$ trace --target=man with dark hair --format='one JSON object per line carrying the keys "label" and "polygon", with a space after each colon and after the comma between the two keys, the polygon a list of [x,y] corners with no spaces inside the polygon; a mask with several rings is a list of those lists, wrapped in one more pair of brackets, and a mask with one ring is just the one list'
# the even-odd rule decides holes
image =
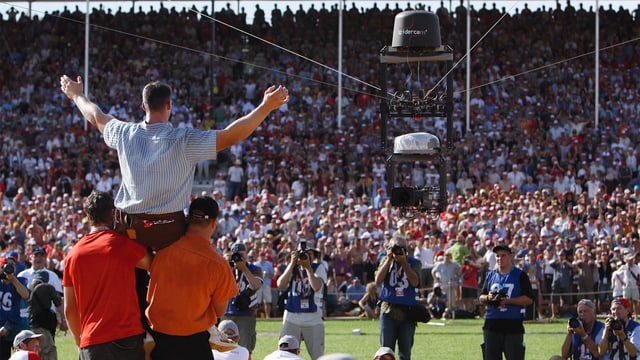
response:
{"label": "man with dark hair", "polygon": [[533,294],[528,274],[513,265],[511,249],[505,245],[497,245],[492,249],[496,255],[497,269],[488,271],[482,293],[479,298],[480,304],[487,306],[485,315],[484,332],[484,342],[482,346],[483,360],[502,360],[503,352],[507,360],[522,360],[526,357],[523,340],[524,331],[523,320],[523,308],[533,302]]}
{"label": "man with dark hair", "polygon": [[208,331],[225,312],[229,300],[239,292],[228,262],[211,246],[210,239],[216,229],[219,210],[217,202],[209,196],[202,196],[194,199],[189,208],[186,233],[177,241],[158,251],[151,266],[151,276],[147,295],[148,307],[146,312],[156,345],[150,355],[154,360],[173,359],[214,359],[208,339],[210,335]]}
{"label": "man with dark hair", "polygon": [[144,122],[136,123],[115,120],[114,116],[104,113],[98,106],[83,95],[83,83],[81,77],[74,81],[65,74],[60,78],[60,86],[65,95],[73,101],[84,117],[102,133],[107,146],[117,150],[122,177],[122,182],[115,199],[117,210],[116,220],[130,238],[157,249],[167,246],[182,236],[185,228],[184,210],[188,204],[196,167],[199,162],[216,158],[217,153],[248,137],[272,111],[287,103],[289,99],[288,90],[282,86],[271,86],[265,90],[262,103],[249,113],[233,122],[222,130],[205,130],[189,128],[176,128],[169,122],[172,112],[172,91],[170,85],[157,81],[146,84],[142,92],[142,107],[146,114]]}
{"label": "man with dark hair", "polygon": [[74,246],[65,259],[63,282],[64,290],[64,309],[70,330],[80,351],[80,359],[139,359],[144,356],[143,341],[144,334],[135,286],[135,275],[132,268],[149,269],[152,259],[144,246],[113,230],[113,199],[110,193],[93,191],[85,200],[84,207],[92,229]]}

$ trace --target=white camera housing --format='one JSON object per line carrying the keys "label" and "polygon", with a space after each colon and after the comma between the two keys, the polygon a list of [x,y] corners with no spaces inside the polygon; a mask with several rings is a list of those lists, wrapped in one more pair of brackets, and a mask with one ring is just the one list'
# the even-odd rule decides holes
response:
{"label": "white camera housing", "polygon": [[394,138],[394,144],[393,155],[425,155],[432,156],[440,154],[440,139],[435,135],[424,132],[419,132],[417,133],[411,133],[398,136]]}

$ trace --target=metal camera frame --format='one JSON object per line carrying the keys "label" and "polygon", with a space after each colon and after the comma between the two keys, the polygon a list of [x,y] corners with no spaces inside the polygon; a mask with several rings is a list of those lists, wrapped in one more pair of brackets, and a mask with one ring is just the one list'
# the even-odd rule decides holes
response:
{"label": "metal camera frame", "polygon": [[[400,200],[408,198],[408,202],[404,203],[400,201],[399,209],[403,217],[412,217],[415,213],[437,214],[445,210],[447,205],[446,177],[447,167],[445,156],[453,150],[453,77],[450,70],[453,66],[453,51],[449,45],[442,45],[436,48],[383,47],[380,52],[381,71],[379,72],[380,94],[384,100],[380,102],[381,120],[381,146],[385,156],[387,192],[392,199],[392,203],[398,203],[398,196],[403,196]],[[387,123],[389,118],[410,117],[446,117],[446,142],[445,147],[408,149],[408,151],[398,151],[391,149],[387,143],[388,133]],[[387,80],[387,66],[416,62],[441,62],[445,63],[446,83],[446,91],[438,94],[426,93],[422,89],[415,94],[405,91],[391,95],[386,88]],[[395,168],[396,163],[407,161],[432,162],[440,176],[438,186],[415,188],[394,188]],[[402,136],[423,136],[429,134],[437,138],[442,145],[442,141],[435,134],[425,133],[410,133]]]}

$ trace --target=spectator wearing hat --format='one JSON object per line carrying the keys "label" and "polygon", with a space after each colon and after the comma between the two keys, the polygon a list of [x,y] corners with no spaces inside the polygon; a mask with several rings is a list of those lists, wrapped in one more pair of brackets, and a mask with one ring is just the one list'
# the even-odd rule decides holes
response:
{"label": "spectator wearing hat", "polygon": [[612,300],[610,309],[611,315],[605,322],[604,333],[598,347],[600,354],[608,354],[610,360],[629,360],[637,357],[640,346],[640,324],[631,318],[632,310],[631,304],[626,298],[617,298]]}
{"label": "spectator wearing hat", "polygon": [[483,330],[484,334],[484,341],[482,348],[484,360],[502,360],[503,352],[507,360],[521,360],[525,358],[524,339],[524,329],[522,315],[523,308],[533,302],[533,295],[530,281],[526,273],[514,266],[511,249],[505,245],[497,245],[492,250],[496,253],[497,265],[497,270],[492,270],[487,273],[485,284],[479,298],[480,304],[487,305]]}
{"label": "spectator wearing hat", "polygon": [[238,240],[231,247],[230,251],[225,254],[225,257],[229,263],[237,286],[237,295],[230,299],[224,315],[223,319],[228,320],[233,320],[237,325],[240,330],[240,340],[239,344],[247,348],[250,353],[254,351],[256,340],[256,322],[257,308],[259,304],[257,297],[257,293],[263,284],[262,269],[247,260],[247,250],[245,245]]}
{"label": "spectator wearing hat", "polygon": [[197,197],[190,203],[187,219],[188,226],[185,234],[181,239],[158,251],[151,266],[151,275],[147,297],[149,303],[146,312],[156,345],[150,355],[155,360],[183,358],[196,359],[213,359],[209,341],[209,330],[217,321],[218,317],[224,314],[230,299],[238,293],[238,287],[227,261],[214,250],[210,243],[210,239],[215,230],[219,210],[216,201],[210,197]]}
{"label": "spectator wearing hat", "polygon": [[[112,359],[134,359],[144,356],[143,339],[144,331],[141,312],[136,291],[136,280],[133,266],[148,270],[151,262],[151,257],[144,246],[113,230],[113,220],[114,200],[109,192],[93,192],[84,200],[84,208],[91,226],[89,233],[82,237],[66,256],[64,272],[64,309],[69,328],[80,351],[80,359],[93,359],[98,353],[102,359],[105,354],[113,354]],[[38,285],[31,294],[30,303],[40,314],[34,313],[33,322],[45,327],[50,318],[50,304],[56,301],[51,286],[43,283]],[[34,272],[34,279],[45,279],[49,273],[41,269]],[[44,331],[42,348],[46,347],[49,335]]]}
{"label": "spectator wearing hat", "polygon": [[386,347],[383,346],[378,349],[375,353],[372,359],[373,360],[396,360],[395,355],[393,349]]}
{"label": "spectator wearing hat", "polygon": [[15,271],[11,271],[11,264],[15,270],[14,259],[5,257],[0,260],[0,265],[2,269],[0,276],[0,293],[4,294],[5,301],[0,309],[0,358],[4,359],[8,359],[11,354],[12,342],[16,333],[28,327],[25,321],[21,318],[20,313],[22,301],[29,298],[29,291],[26,286],[26,279],[15,275]]}
{"label": "spectator wearing hat", "polygon": [[455,294],[458,287],[458,280],[460,279],[462,266],[452,260],[452,254],[448,251],[444,251],[444,261],[436,263],[432,270],[432,274],[435,282],[439,282],[444,292],[449,295],[448,302],[449,300],[448,308],[452,310],[455,309]]}
{"label": "spectator wearing hat", "polygon": [[436,282],[433,286],[433,290],[427,295],[427,301],[428,307],[430,314],[433,319],[438,319],[446,316],[447,310],[448,299],[447,294],[443,292],[440,283]]}
{"label": "spectator wearing hat", "polygon": [[8,360],[42,360],[43,358],[39,356],[40,348],[40,340],[42,336],[41,334],[37,334],[29,330],[22,330],[14,337],[13,342],[13,346],[16,351],[13,354]]}
{"label": "spectator wearing hat", "polygon": [[298,355],[300,352],[299,340],[295,337],[290,335],[284,335],[279,339],[278,344],[278,350],[275,351],[267,355],[263,360],[279,360],[283,359],[292,360],[303,360],[303,358]]}
{"label": "spectator wearing hat", "polygon": [[232,320],[223,320],[218,324],[217,329],[231,340],[238,345],[227,351],[220,351],[215,348],[212,351],[215,360],[250,360],[250,353],[248,349],[243,346],[239,345],[241,337],[237,324]]}
{"label": "spectator wearing hat", "polygon": [[[40,340],[40,356],[45,360],[53,360],[57,359],[57,349],[55,343],[55,332],[58,325],[57,314],[51,311],[52,304],[58,314],[63,314],[64,312],[62,301],[60,296],[56,291],[54,287],[48,284],[49,278],[49,274],[45,269],[41,269],[34,272],[32,282],[30,285],[31,292],[28,301],[29,322],[32,331],[43,336]],[[65,317],[61,315],[61,329],[67,329]]]}
{"label": "spectator wearing hat", "polygon": [[327,270],[323,264],[314,261],[319,253],[316,249],[309,245],[304,246],[300,243],[297,251],[293,251],[290,256],[290,260],[281,276],[277,280],[278,289],[286,292],[285,310],[283,317],[283,326],[280,332],[281,336],[287,334],[304,339],[309,355],[313,360],[317,360],[324,352],[324,341],[325,337],[323,317],[322,290],[327,278]]}
{"label": "spectator wearing hat", "polygon": [[632,307],[632,310],[640,311],[640,296],[638,286],[639,281],[640,283],[640,267],[635,262],[635,254],[630,252],[623,257],[624,263],[620,268],[623,276],[623,297],[629,301]]}
{"label": "spectator wearing hat", "polygon": [[24,270],[20,272],[17,276],[25,278],[27,280],[27,284],[31,284],[33,277],[34,272],[39,270],[43,270],[49,273],[49,284],[53,286],[59,294],[63,294],[62,284],[60,278],[56,273],[52,271],[47,268],[47,254],[44,248],[40,246],[35,246],[29,256],[31,267]]}

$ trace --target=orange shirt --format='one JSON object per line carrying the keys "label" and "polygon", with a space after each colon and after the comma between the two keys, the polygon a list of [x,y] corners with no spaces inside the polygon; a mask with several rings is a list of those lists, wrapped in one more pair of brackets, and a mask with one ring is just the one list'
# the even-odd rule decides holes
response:
{"label": "orange shirt", "polygon": [[229,264],[214,250],[207,239],[188,233],[169,246],[157,252],[150,269],[151,274],[147,296],[148,305],[146,312],[151,328],[156,331],[169,335],[186,336],[198,333],[207,330],[217,322],[214,304],[219,303],[226,303],[237,294],[238,289]]}

